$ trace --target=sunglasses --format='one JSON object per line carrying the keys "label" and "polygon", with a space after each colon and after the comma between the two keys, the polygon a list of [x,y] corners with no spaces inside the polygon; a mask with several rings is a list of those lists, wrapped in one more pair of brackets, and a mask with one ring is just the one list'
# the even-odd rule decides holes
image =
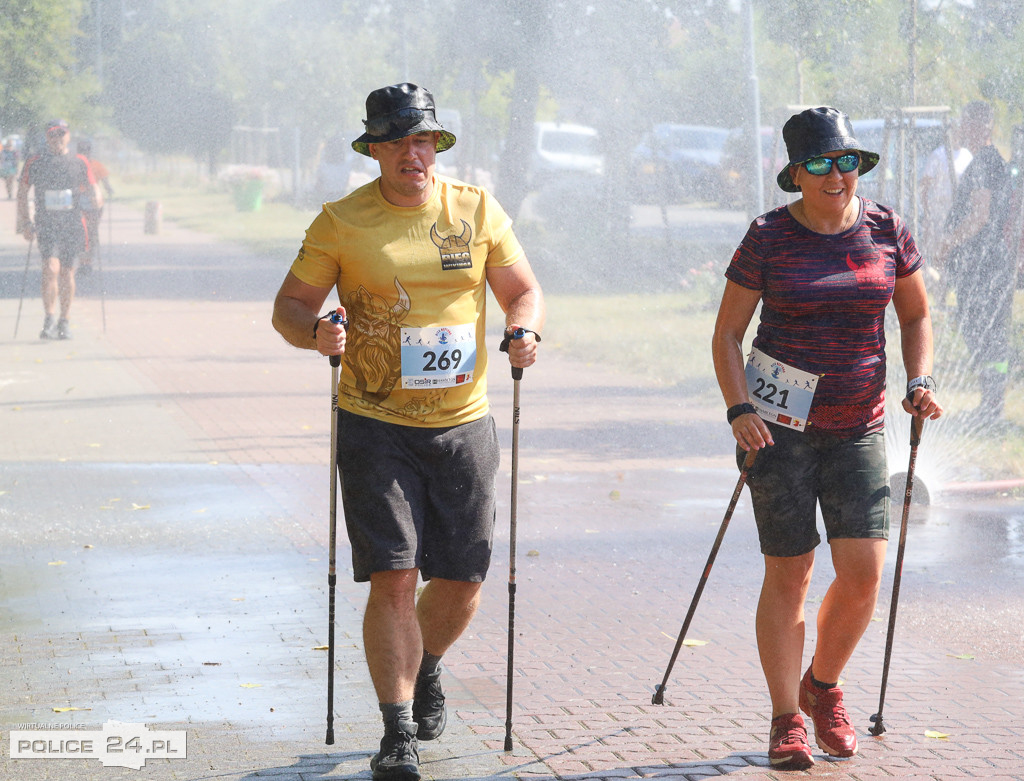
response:
{"label": "sunglasses", "polygon": [[830,173],[834,163],[837,167],[840,173],[845,174],[851,172],[859,167],[861,159],[859,154],[853,153],[848,153],[835,158],[830,158],[822,156],[817,157],[804,161],[801,165],[811,174],[817,176],[822,176]]}

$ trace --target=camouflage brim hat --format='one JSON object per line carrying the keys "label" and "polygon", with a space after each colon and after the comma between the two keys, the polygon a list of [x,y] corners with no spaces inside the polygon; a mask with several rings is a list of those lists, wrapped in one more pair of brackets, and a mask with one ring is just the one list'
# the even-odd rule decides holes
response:
{"label": "camouflage brim hat", "polygon": [[801,192],[790,176],[790,167],[827,153],[848,149],[857,151],[861,159],[858,174],[862,175],[873,169],[879,161],[879,154],[864,150],[854,136],[851,123],[846,114],[834,108],[819,107],[805,110],[790,117],[783,127],[783,136],[790,162],[777,174],[777,184],[782,190],[792,193]]}
{"label": "camouflage brim hat", "polygon": [[451,148],[456,142],[456,136],[446,129],[436,120],[434,98],[430,91],[410,83],[403,83],[378,89],[370,93],[366,101],[366,111],[367,119],[363,120],[366,132],[351,143],[352,148],[361,155],[370,156],[369,144],[388,142],[426,131],[439,132],[436,151],[441,152]]}

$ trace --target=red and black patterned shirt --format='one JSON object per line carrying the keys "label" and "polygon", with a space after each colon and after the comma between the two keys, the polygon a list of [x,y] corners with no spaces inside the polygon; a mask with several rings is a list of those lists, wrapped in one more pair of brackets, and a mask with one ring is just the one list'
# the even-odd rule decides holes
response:
{"label": "red and black patterned shirt", "polygon": [[725,274],[733,283],[762,293],[761,317],[753,345],[771,357],[820,377],[809,416],[809,425],[843,436],[857,436],[881,429],[884,422],[886,368],[884,314],[893,293],[896,279],[908,276],[921,268],[923,261],[903,220],[891,209],[861,197],[861,214],[854,226],[837,235],[818,234],[802,226],[783,205],[753,220]]}

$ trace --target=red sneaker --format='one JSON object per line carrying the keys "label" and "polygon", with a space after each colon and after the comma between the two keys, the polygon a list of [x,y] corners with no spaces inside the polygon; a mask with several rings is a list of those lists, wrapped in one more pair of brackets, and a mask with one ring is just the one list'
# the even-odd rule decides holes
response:
{"label": "red sneaker", "polygon": [[779,770],[803,770],[812,766],[814,762],[808,740],[804,719],[799,713],[781,714],[772,720],[768,755],[771,766]]}
{"label": "red sneaker", "polygon": [[811,717],[814,724],[816,743],[823,751],[832,756],[844,758],[854,756],[858,749],[856,733],[852,726],[843,702],[843,692],[838,686],[827,689],[818,688],[811,680],[811,668],[809,667],[801,682],[799,694],[799,708]]}

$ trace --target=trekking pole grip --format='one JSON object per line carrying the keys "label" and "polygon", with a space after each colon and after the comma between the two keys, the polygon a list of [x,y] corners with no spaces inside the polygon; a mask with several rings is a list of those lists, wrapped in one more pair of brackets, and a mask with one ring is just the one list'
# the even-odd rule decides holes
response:
{"label": "trekking pole grip", "polygon": [[911,426],[910,443],[911,447],[916,447],[920,444],[924,422],[923,418],[919,416],[913,416],[911,422]]}
{"label": "trekking pole grip", "polygon": [[[510,332],[506,331],[499,348],[501,352],[509,352],[509,348],[511,341],[523,338],[527,332],[533,333],[538,343],[541,341],[541,336],[537,332],[521,327],[519,327]],[[524,368],[512,366],[511,371],[512,379],[516,381],[522,380]]]}
{"label": "trekking pole grip", "polygon": [[[314,327],[314,338],[316,335],[317,326],[320,320],[328,319],[333,323],[342,325],[347,333],[349,324],[348,320],[337,310],[336,310],[318,318],[317,323]],[[330,355],[329,358],[330,365],[333,367],[339,367],[341,362],[341,355]]]}

